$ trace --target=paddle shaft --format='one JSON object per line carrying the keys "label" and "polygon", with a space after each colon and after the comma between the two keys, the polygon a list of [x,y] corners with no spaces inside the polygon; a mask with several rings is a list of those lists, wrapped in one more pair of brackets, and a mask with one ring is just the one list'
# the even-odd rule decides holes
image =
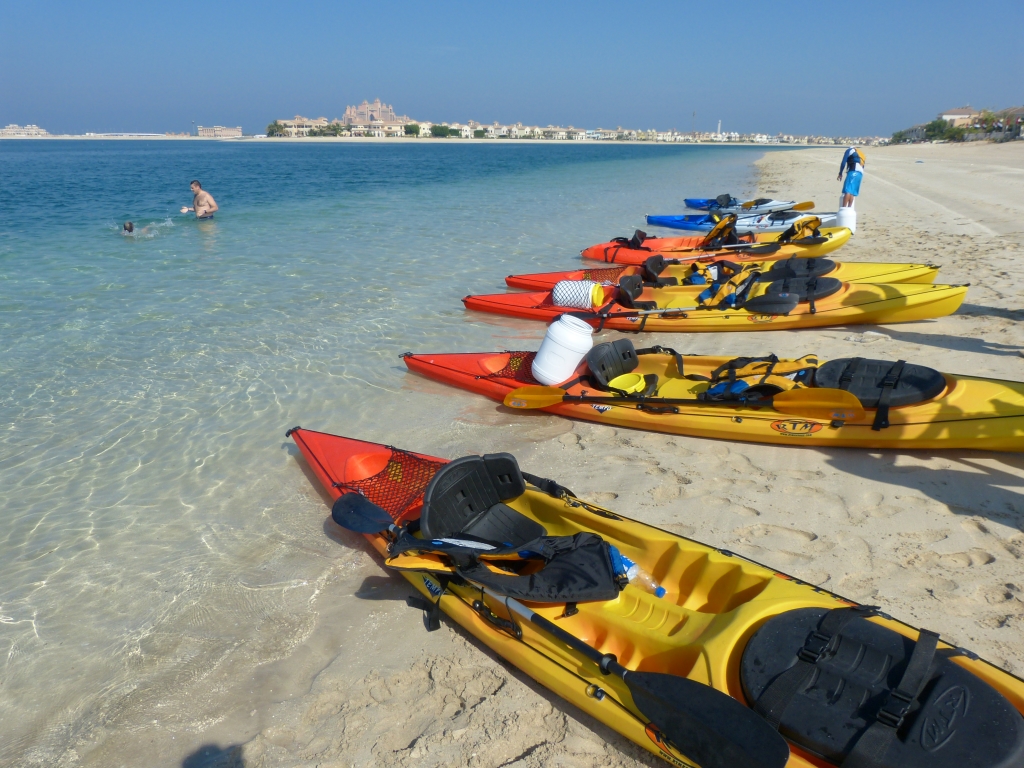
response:
{"label": "paddle shaft", "polygon": [[705,405],[743,407],[748,406],[763,407],[772,407],[774,402],[770,399],[753,401],[721,401],[674,398],[650,398],[633,400],[628,398],[613,397],[576,396],[568,394],[562,397],[563,402],[625,404],[630,403],[635,404],[648,403],[668,405],[686,405],[699,403]]}
{"label": "paddle shaft", "polygon": [[596,649],[525,606],[513,598],[497,594],[485,588],[485,593],[495,599],[504,603],[510,612],[514,613],[538,627],[546,633],[579,652],[599,666],[602,672],[606,674],[614,674],[625,679],[628,670],[618,663],[614,655],[601,653]]}
{"label": "paddle shaft", "polygon": [[512,598],[484,589],[492,598],[503,602],[510,612],[528,621],[546,634],[564,643],[595,663],[603,674],[614,674],[624,681],[638,710],[654,727],[662,732],[673,746],[708,768],[782,768],[789,759],[789,749],[784,739],[752,710],[722,691],[682,676],[659,673],[632,672],[619,664],[614,654],[604,654]]}

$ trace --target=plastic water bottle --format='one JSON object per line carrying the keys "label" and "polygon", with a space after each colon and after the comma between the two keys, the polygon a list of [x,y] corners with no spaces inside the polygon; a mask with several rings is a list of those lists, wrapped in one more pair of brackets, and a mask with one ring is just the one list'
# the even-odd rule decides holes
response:
{"label": "plastic water bottle", "polygon": [[659,598],[665,597],[666,591],[654,578],[650,573],[625,556],[614,546],[610,546],[610,552],[614,570],[617,576],[625,576],[631,584]]}

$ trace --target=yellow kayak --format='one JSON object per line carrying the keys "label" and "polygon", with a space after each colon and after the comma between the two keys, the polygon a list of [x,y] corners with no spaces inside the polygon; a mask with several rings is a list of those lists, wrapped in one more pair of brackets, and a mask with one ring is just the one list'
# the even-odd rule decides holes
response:
{"label": "yellow kayak", "polygon": [[[623,238],[591,246],[581,251],[581,256],[588,259],[619,264],[636,265],[642,264],[652,255],[663,255],[667,258],[693,261],[711,258],[725,258],[742,261],[760,261],[766,258],[781,259],[792,257],[805,258],[826,256],[848,242],[852,234],[848,228],[820,228],[819,235],[781,242],[778,233],[766,233],[753,236],[751,241],[724,245],[707,242],[707,238],[695,237],[648,238],[638,242]],[[778,243],[778,249],[761,249]],[[762,255],[766,250],[771,250],[770,254]]]}
{"label": "yellow kayak", "polygon": [[[933,283],[939,272],[939,267],[933,264],[835,261],[821,258],[794,259],[746,262],[743,266],[764,273],[774,270],[789,277],[828,276],[848,283]],[[604,284],[617,284],[621,278],[639,274],[644,280],[674,280],[679,284],[695,275],[694,262],[681,263],[663,258],[660,264],[653,265],[657,271],[647,269],[648,264],[633,266],[615,266],[604,268],[587,268],[572,271],[510,275],[504,279],[509,287],[535,291],[549,290],[560,281],[593,281]],[[699,266],[710,267],[710,262]]]}
{"label": "yellow kayak", "polygon": [[[563,386],[566,398],[543,409],[573,419],[631,428],[709,438],[798,446],[833,446],[900,449],[964,449],[1024,451],[1024,383],[945,373],[911,363],[853,358],[827,362],[812,354],[798,359],[678,355],[659,347],[636,351],[626,338],[597,345]],[[403,357],[409,370],[508,404],[511,393],[525,386],[538,385],[531,372],[533,351],[449,354],[408,354]],[[768,403],[775,394],[795,387],[845,389],[860,400],[865,412],[856,418],[802,417],[780,412]],[[618,374],[634,374],[651,391],[621,396],[606,388],[613,375],[596,370],[604,353],[612,350],[611,359],[630,359]]]}
{"label": "yellow kayak", "polygon": [[[960,308],[969,286],[909,283],[893,284],[851,283],[828,277],[767,282],[748,277],[738,284],[710,288],[706,285],[655,287],[643,284],[639,276],[620,278],[618,286],[604,289],[599,306],[587,311],[557,301],[558,287],[547,291],[466,296],[463,301],[468,309],[550,322],[569,311],[595,327],[622,331],[687,332],[758,331],[847,325],[910,322],[947,316]],[[576,283],[582,290],[588,286],[583,283]]]}
{"label": "yellow kayak", "polygon": [[[867,755],[877,768],[1014,768],[1024,764],[1024,681],[973,655],[941,641],[935,633],[921,630],[750,560],[653,527],[581,500],[554,482],[526,474],[508,453],[449,461],[373,443],[297,428],[288,431],[334,504],[333,518],[344,527],[366,533],[370,544],[417,589],[430,621],[441,611],[494,651],[567,701],[674,766],[744,766],[820,768]],[[724,702],[722,719],[710,713],[707,735],[642,693],[644,680],[675,681],[714,705]],[[728,725],[737,714],[746,715],[746,725],[733,728],[733,738],[748,749],[734,760],[723,758],[730,736]],[[373,526],[363,527],[353,510],[369,507],[382,513]],[[749,755],[754,734],[765,741],[762,754]],[[705,751],[699,762],[679,744]],[[668,689],[660,703],[673,700]]]}

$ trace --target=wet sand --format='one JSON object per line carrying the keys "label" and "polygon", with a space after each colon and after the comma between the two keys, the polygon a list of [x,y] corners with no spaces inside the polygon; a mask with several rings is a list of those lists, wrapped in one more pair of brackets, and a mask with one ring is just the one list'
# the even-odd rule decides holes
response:
{"label": "wet sand", "polygon": [[[1024,456],[965,451],[886,453],[836,449],[783,449],[611,429],[541,414],[515,415],[499,411],[494,403],[408,375],[404,387],[461,401],[461,416],[445,441],[449,456],[505,449],[512,441],[524,470],[554,477],[581,495],[644,521],[747,556],[936,632],[1018,675],[1024,675]],[[246,704],[246,690],[239,689],[237,710],[206,731],[211,743],[191,756],[185,765],[306,766],[630,766],[663,764],[512,669],[449,621],[433,634],[423,630],[420,613],[405,606],[406,582],[387,573],[360,540],[325,524],[324,533],[346,551],[317,604],[319,626],[288,660],[264,667],[250,683],[279,691],[277,703],[258,712]],[[856,238],[836,256],[847,260],[926,261],[943,265],[940,281],[973,284],[958,314],[936,321],[881,327],[687,337],[664,335],[649,340],[692,353],[864,356],[920,362],[947,371],[1013,379],[1024,378],[1023,279],[1017,274],[1024,245],[1024,141],[1011,145],[893,147],[868,150]],[[759,162],[760,194],[815,200],[821,210],[834,210],[841,188],[835,177],[842,152],[839,148],[770,153]],[[106,764],[132,736],[111,734],[85,763]],[[310,475],[309,497],[319,496]],[[305,471],[299,457],[293,471]]]}

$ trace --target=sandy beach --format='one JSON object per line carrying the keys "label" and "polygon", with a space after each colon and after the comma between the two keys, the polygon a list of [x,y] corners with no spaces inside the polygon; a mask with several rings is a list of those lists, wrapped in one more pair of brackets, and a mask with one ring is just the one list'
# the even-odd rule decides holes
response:
{"label": "sandy beach", "polygon": [[[1018,675],[1024,674],[1024,457],[968,451],[881,453],[836,449],[785,449],[609,429],[544,415],[514,416],[482,398],[459,394],[465,399],[456,446],[463,454],[505,449],[504,431],[529,446],[516,452],[524,469],[554,477],[581,495],[627,515],[740,553],[929,629]],[[316,602],[317,627],[288,658],[265,666],[237,691],[238,708],[205,732],[212,737],[184,766],[633,766],[662,764],[501,661],[449,621],[433,634],[423,630],[420,613],[405,606],[406,582],[387,573],[359,539],[326,524],[324,533],[346,552],[323,589],[331,595]],[[1014,272],[1024,246],[1024,142],[1011,145],[929,145],[871,149],[858,208],[858,233],[838,259],[941,263],[941,281],[973,284],[966,303],[956,315],[933,322],[819,331],[650,338],[692,353],[864,356],[920,362],[943,370],[1012,379],[1024,376],[1023,280]],[[833,210],[838,199],[838,148],[769,153],[758,163],[761,194],[815,200],[820,210]],[[110,733],[82,764],[106,765],[139,735]],[[246,705],[247,692],[256,686],[273,689],[277,703],[258,712]],[[154,729],[150,743],[155,755],[173,745],[168,734]],[[408,387],[441,394],[449,390],[409,375]],[[308,502],[319,497],[315,480],[297,458],[293,470],[309,475]]]}

